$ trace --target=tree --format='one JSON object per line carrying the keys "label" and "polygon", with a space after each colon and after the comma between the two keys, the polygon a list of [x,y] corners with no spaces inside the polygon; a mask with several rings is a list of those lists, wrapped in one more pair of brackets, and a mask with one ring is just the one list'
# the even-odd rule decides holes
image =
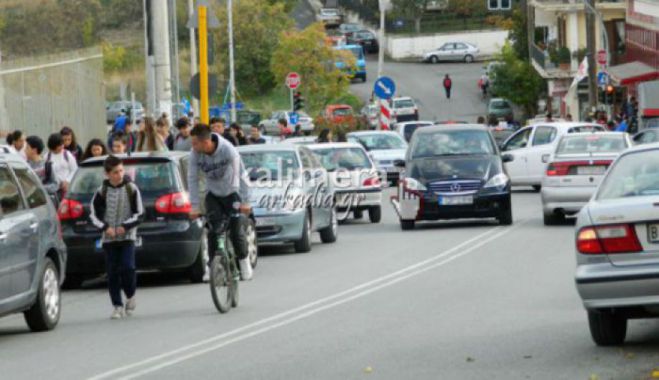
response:
{"label": "tree", "polygon": [[523,107],[527,116],[533,115],[540,95],[545,92],[545,80],[538,74],[530,63],[519,58],[514,49],[509,43],[506,43],[496,59],[504,63],[496,66],[493,70],[492,83],[492,91],[500,96],[504,97],[517,104]]}
{"label": "tree", "polygon": [[529,61],[528,40],[527,20],[522,10],[518,9],[515,9],[512,14],[511,22],[509,25],[509,39],[512,43],[512,47],[518,58],[525,61]]}
{"label": "tree", "polygon": [[416,33],[421,33],[421,22],[423,15],[426,11],[429,0],[393,0],[393,6],[397,13],[406,16],[413,18],[415,23],[415,29]]}
{"label": "tree", "polygon": [[327,44],[323,24],[315,23],[301,31],[294,30],[283,32],[280,38],[280,42],[272,58],[272,70],[277,83],[283,85],[286,75],[290,72],[294,71],[300,74],[302,81],[300,91],[305,95],[307,106],[312,112],[322,109],[325,105],[347,93],[349,85],[349,78],[336,67],[336,62],[343,61],[348,69],[355,67],[355,59],[349,51],[337,51]]}
{"label": "tree", "polygon": [[[242,0],[233,2],[234,56],[236,80],[236,85],[240,92],[246,95],[260,94],[271,90],[275,85],[275,78],[271,69],[272,56],[279,43],[279,37],[281,32],[289,30],[293,27],[293,21],[285,10],[284,4],[279,2],[272,4],[267,0]],[[216,10],[221,25],[220,28],[212,30],[214,38],[216,59],[219,61],[218,66],[224,73],[228,66],[228,50],[227,17],[226,6],[221,6]]]}

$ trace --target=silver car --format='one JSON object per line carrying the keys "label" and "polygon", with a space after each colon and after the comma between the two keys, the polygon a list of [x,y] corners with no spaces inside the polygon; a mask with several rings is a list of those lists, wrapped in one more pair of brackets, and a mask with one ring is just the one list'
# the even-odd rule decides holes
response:
{"label": "silver car", "polygon": [[592,199],[579,213],[576,226],[576,251],[577,265],[575,278],[577,290],[587,311],[592,338],[597,345],[621,345],[625,339],[628,319],[633,318],[659,317],[659,208],[659,144],[650,144],[632,148],[622,154],[612,165]]}
{"label": "silver car", "polygon": [[472,44],[464,42],[449,42],[437,49],[424,54],[423,59],[424,62],[437,63],[441,61],[462,61],[468,63],[470,63],[477,59],[480,53],[479,48]]}
{"label": "silver car", "polygon": [[544,161],[549,161],[542,182],[541,193],[544,221],[544,225],[554,225],[564,221],[565,216],[575,214],[589,201],[610,165],[618,156],[624,150],[632,145],[628,134],[619,132],[588,132],[565,135],[559,141],[551,158],[544,157]]}
{"label": "silver car", "polygon": [[[279,136],[280,132],[278,126],[279,119],[287,120],[292,131],[295,128],[290,123],[292,111],[281,111],[276,111],[272,113],[269,119],[262,120],[259,125],[262,133],[265,134]],[[313,120],[308,114],[302,111],[298,111],[298,123],[301,127],[301,131],[307,134],[312,132],[315,127]]]}
{"label": "silver car", "polygon": [[[108,104],[106,111],[106,120],[108,124],[113,124],[118,116],[123,113],[128,113],[131,109],[133,107],[133,103],[129,101],[117,101]],[[134,102],[135,107],[132,111],[132,116],[134,116],[134,121],[143,119],[145,115],[145,111],[142,104],[139,102]]]}
{"label": "silver car", "polygon": [[61,229],[54,206],[36,175],[18,155],[0,153],[0,269],[0,316],[22,312],[31,331],[42,331],[54,329],[60,319],[61,307],[60,286],[63,281],[67,262],[66,248],[61,236]]}
{"label": "silver car", "polygon": [[395,161],[405,159],[408,145],[400,134],[390,131],[359,131],[350,133],[347,136],[349,142],[355,142],[361,144],[367,151],[375,163],[377,167],[383,174],[386,173],[386,181],[397,182],[401,172],[401,168],[395,166]]}
{"label": "silver car", "polygon": [[322,243],[332,243],[336,241],[338,233],[338,222],[334,204],[334,193],[326,171],[311,151],[303,146],[290,144],[275,144],[273,145],[247,145],[238,148],[250,178],[250,199],[256,221],[257,237],[259,244],[270,243],[293,243],[296,252],[309,252],[311,248],[311,234],[315,231],[319,232]]}

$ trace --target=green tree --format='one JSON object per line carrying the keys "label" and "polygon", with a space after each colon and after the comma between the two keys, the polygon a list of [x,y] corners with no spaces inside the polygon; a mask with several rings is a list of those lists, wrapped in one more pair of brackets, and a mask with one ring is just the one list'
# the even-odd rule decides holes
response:
{"label": "green tree", "polygon": [[529,61],[528,40],[528,34],[526,17],[522,11],[518,9],[515,9],[512,14],[511,21],[509,24],[509,39],[512,43],[512,47],[518,58],[525,61]]}
{"label": "green tree", "polygon": [[281,33],[279,45],[272,58],[272,70],[277,83],[283,85],[286,75],[293,71],[299,73],[301,77],[301,85],[300,89],[306,100],[307,108],[312,112],[319,110],[332,101],[341,97],[348,92],[349,84],[349,78],[342,72],[336,68],[335,62],[343,61],[348,68],[355,68],[355,57],[347,50],[339,51],[334,49],[326,42],[324,28],[321,23],[315,23],[301,31],[293,30]]}
{"label": "green tree", "polygon": [[539,75],[530,63],[519,58],[514,49],[509,43],[506,43],[497,58],[502,64],[494,67],[492,79],[492,91],[500,96],[507,98],[514,103],[523,107],[527,116],[533,115],[540,95],[545,92],[546,86],[544,79]]}
{"label": "green tree", "polygon": [[416,33],[421,33],[421,21],[423,16],[426,11],[429,0],[393,0],[394,11],[398,14],[409,17],[413,18],[415,25],[415,29]]}

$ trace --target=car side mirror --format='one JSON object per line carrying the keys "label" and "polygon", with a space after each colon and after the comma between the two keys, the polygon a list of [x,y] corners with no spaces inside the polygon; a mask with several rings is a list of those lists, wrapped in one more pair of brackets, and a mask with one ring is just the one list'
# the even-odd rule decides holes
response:
{"label": "car side mirror", "polygon": [[514,156],[511,154],[504,154],[501,156],[503,164],[504,163],[508,163],[514,161]]}
{"label": "car side mirror", "polygon": [[406,164],[404,160],[394,160],[393,164],[394,164],[395,167],[404,168],[405,168]]}
{"label": "car side mirror", "polygon": [[551,155],[549,154],[545,154],[541,156],[542,163],[548,163]]}

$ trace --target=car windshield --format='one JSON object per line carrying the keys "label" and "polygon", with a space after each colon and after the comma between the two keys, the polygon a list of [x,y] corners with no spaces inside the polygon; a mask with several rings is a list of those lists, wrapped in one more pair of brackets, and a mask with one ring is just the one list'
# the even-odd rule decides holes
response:
{"label": "car windshield", "polygon": [[369,169],[373,166],[362,148],[329,148],[327,149],[314,149],[313,151],[319,158],[324,168],[330,171],[334,171],[338,169],[352,170]]}
{"label": "car windshield", "polygon": [[612,153],[619,152],[627,148],[627,144],[623,135],[608,135],[608,136],[593,134],[594,135],[580,136],[565,136],[561,141],[556,151],[556,155],[562,155],[586,153]]}
{"label": "car windshield", "polygon": [[352,53],[354,57],[358,60],[362,60],[363,58],[363,49],[360,47],[354,47],[349,49]]}
{"label": "car windshield", "polygon": [[332,114],[335,116],[349,116],[353,113],[352,112],[350,108],[337,108],[333,110]]}
{"label": "car windshield", "polygon": [[261,120],[260,115],[257,113],[247,112],[245,113],[238,113],[237,116],[237,122],[240,124],[258,124]]}
{"label": "car windshield", "polygon": [[299,174],[299,164],[295,152],[291,151],[265,151],[261,152],[241,152],[241,157],[251,179],[254,180],[265,178],[274,180],[286,178],[291,179],[295,177]]}
{"label": "car windshield", "polygon": [[500,100],[498,101],[492,101],[491,106],[491,108],[496,109],[506,109],[510,108],[508,103],[506,101]]}
{"label": "car windshield", "polygon": [[368,150],[381,150],[404,149],[406,148],[405,143],[399,136],[390,134],[378,133],[374,133],[372,134],[366,134],[354,136],[357,140],[360,143]]}
{"label": "car windshield", "polygon": [[[176,191],[179,187],[175,174],[174,165],[169,162],[146,162],[130,163],[124,160],[125,175],[129,177],[137,186],[143,196],[155,196]],[[79,168],[69,188],[67,195],[77,198],[91,197],[96,190],[100,188],[106,176],[102,165],[95,166],[84,166]]]}
{"label": "car windshield", "polygon": [[338,14],[337,10],[333,9],[321,9],[321,14],[327,16],[334,16]]}
{"label": "car windshield", "polygon": [[446,131],[424,134],[422,138],[418,138],[413,149],[413,158],[418,158],[442,156],[467,155],[493,155],[496,151],[488,132],[480,130],[458,130],[454,131]]}
{"label": "car windshield", "polygon": [[400,100],[395,100],[394,103],[394,108],[411,108],[415,107],[415,104],[413,100],[411,99],[402,99]]}
{"label": "car windshield", "polygon": [[597,198],[598,200],[602,200],[642,196],[655,196],[659,195],[659,155],[657,149],[624,155],[615,163],[601,185]]}

